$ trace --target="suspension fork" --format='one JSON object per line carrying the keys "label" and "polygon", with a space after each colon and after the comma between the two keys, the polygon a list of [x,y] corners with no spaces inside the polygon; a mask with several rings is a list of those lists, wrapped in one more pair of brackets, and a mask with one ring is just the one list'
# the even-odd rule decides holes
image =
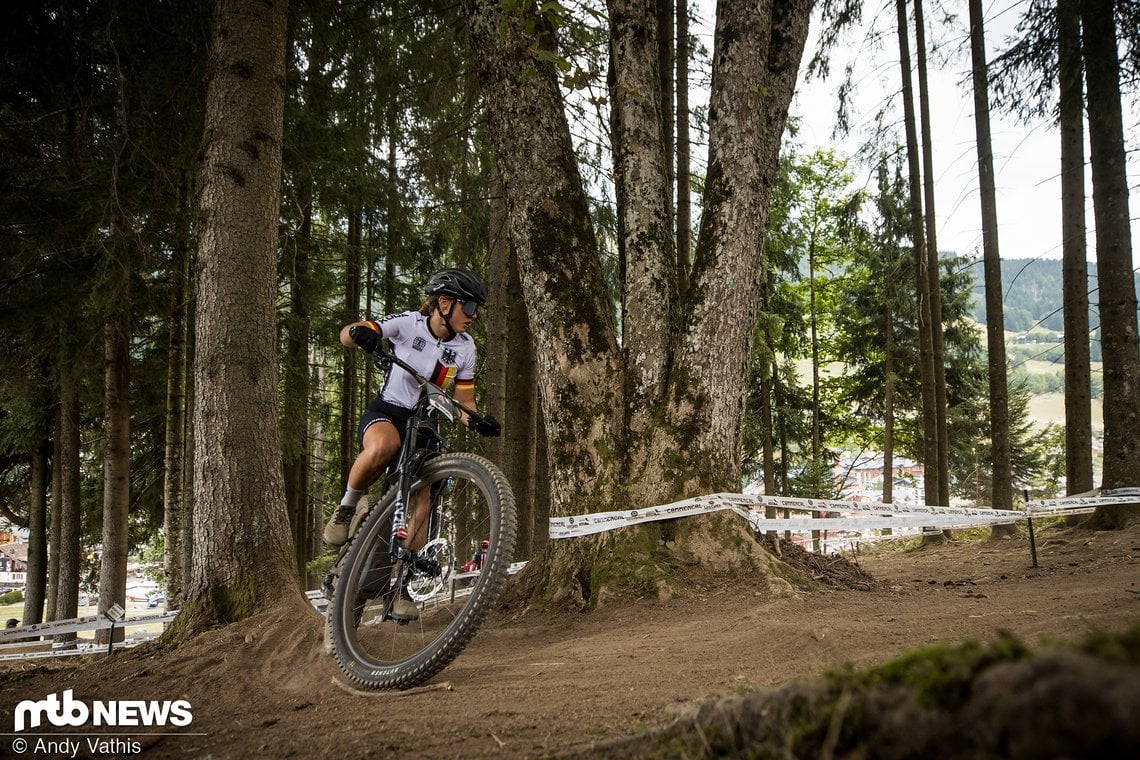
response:
{"label": "suspension fork", "polygon": [[396,471],[398,475],[396,501],[392,521],[392,532],[390,544],[390,551],[394,558],[398,553],[399,543],[407,537],[406,525],[407,519],[407,507],[410,501],[411,482],[415,474],[412,467],[415,451],[414,445],[416,432],[415,427],[415,416],[407,421],[403,443],[400,448]]}
{"label": "suspension fork", "polygon": [[[434,426],[413,416],[408,422],[403,446],[401,447],[398,466],[399,475],[395,509],[393,515],[392,540],[391,553],[396,556],[399,543],[408,537],[407,528],[408,510],[411,505],[412,493],[412,484],[426,462],[446,447],[446,441],[440,437]],[[438,489],[434,486],[431,493],[431,511],[434,513],[437,502]],[[433,525],[429,516],[429,532]]]}

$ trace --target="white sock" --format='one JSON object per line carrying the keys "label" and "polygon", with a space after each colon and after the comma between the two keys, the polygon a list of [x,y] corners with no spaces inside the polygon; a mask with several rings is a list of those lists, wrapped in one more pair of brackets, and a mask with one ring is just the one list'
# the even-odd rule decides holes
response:
{"label": "white sock", "polygon": [[356,489],[350,486],[347,486],[346,491],[340,502],[341,508],[351,509],[355,509],[364,492]]}

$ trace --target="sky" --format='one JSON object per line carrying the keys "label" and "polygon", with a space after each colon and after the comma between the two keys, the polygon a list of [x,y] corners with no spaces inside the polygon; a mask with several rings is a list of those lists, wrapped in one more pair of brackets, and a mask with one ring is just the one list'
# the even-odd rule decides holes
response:
{"label": "sky", "polygon": [[[962,13],[953,32],[927,30],[928,45],[938,39],[947,41],[943,50],[961,51],[948,63],[933,54],[928,61],[932,108],[931,115],[938,245],[940,250],[981,256],[981,217],[978,191],[973,96],[969,80],[969,50],[966,35],[966,3],[950,3]],[[999,230],[999,248],[1002,258],[1061,258],[1060,216],[1060,140],[1057,128],[1050,124],[1023,125],[1010,116],[993,113],[991,119]],[[876,14],[866,11],[867,25],[890,32],[883,39],[881,49],[874,50],[866,29],[851,36],[832,60],[832,81],[805,81],[803,66],[790,114],[801,118],[800,142],[806,152],[818,147],[831,147],[850,156],[858,148],[859,127],[869,127],[870,115],[884,99],[899,88],[898,51],[893,2],[882,1]],[[1125,101],[1124,112],[1133,242],[1140,238],[1140,109]],[[852,139],[833,140],[836,93],[843,68],[853,61],[859,86],[856,102],[862,118],[856,118]],[[1023,0],[994,0],[985,3],[988,60],[993,58],[1020,18]],[[714,0],[700,0],[696,11],[709,21],[695,30],[711,51]],[[1092,182],[1086,165],[1088,259],[1096,260],[1091,200]],[[873,187],[869,168],[856,166],[857,184]],[[818,18],[813,18],[813,32],[804,56],[804,67],[814,48]],[[901,126],[901,100],[897,107]]]}

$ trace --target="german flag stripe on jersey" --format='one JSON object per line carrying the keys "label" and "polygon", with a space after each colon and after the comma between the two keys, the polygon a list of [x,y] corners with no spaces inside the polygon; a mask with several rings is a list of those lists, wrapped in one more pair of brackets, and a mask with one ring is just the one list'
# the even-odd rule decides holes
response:
{"label": "german flag stripe on jersey", "polygon": [[457,370],[455,366],[447,366],[437,362],[433,371],[429,379],[432,383],[441,388],[445,388],[452,380]]}

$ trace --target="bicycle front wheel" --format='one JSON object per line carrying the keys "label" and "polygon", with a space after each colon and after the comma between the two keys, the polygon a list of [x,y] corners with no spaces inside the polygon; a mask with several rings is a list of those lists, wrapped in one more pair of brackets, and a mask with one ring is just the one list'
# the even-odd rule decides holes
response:
{"label": "bicycle front wheel", "polygon": [[[404,689],[420,684],[439,672],[461,652],[487,616],[506,579],[513,552],[516,529],[514,496],[502,472],[485,458],[468,454],[446,454],[428,462],[411,486],[413,495],[427,487],[434,505],[430,540],[424,545],[412,567],[403,571],[394,566],[389,544],[395,495],[391,490],[366,518],[342,562],[327,613],[327,627],[335,658],[351,681],[376,689]],[[487,540],[486,558],[478,575],[455,578],[460,558],[473,556]],[[418,605],[418,619],[398,620],[392,616],[392,605],[402,592]]]}

